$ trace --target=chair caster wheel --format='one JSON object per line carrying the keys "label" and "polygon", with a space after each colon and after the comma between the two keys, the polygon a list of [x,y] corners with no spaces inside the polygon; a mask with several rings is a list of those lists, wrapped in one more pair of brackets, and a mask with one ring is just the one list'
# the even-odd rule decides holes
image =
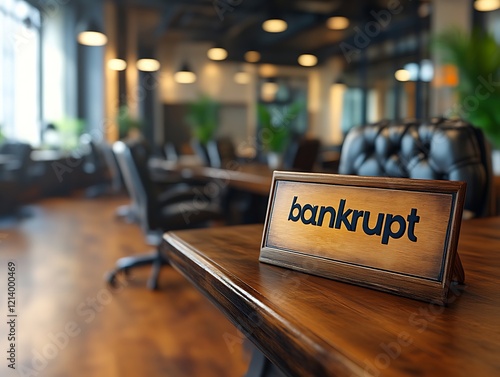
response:
{"label": "chair caster wheel", "polygon": [[115,288],[117,287],[117,275],[116,271],[115,271],[107,273],[105,278],[107,283],[110,287]]}

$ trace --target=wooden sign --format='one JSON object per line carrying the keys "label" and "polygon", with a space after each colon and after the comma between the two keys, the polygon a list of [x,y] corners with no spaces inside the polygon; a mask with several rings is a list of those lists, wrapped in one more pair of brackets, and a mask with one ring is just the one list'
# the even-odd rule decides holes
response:
{"label": "wooden sign", "polygon": [[464,276],[460,261],[456,252],[465,193],[465,183],[454,181],[401,179],[286,172],[274,173],[260,253],[260,261],[418,299],[445,304],[449,285],[452,279],[463,282]]}

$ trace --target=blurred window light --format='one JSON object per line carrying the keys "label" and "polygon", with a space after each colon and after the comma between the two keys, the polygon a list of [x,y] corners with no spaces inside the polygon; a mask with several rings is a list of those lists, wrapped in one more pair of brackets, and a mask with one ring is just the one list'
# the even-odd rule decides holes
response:
{"label": "blurred window light", "polygon": [[410,81],[417,81],[419,76],[419,65],[416,63],[409,63],[404,65],[404,70],[408,71],[410,74],[409,82]]}
{"label": "blurred window light", "polygon": [[433,80],[434,74],[434,69],[432,61],[427,59],[425,59],[421,61],[420,72],[420,79],[425,82],[430,82]]}

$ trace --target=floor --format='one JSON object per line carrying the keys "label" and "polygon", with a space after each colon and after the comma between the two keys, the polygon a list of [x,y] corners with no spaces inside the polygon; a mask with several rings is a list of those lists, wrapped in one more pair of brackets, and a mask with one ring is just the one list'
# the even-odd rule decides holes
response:
{"label": "floor", "polygon": [[8,262],[13,261],[16,267],[16,332],[15,337],[16,371],[9,369],[5,357],[0,358],[0,376],[68,377],[187,376],[244,376],[249,360],[249,354],[239,332],[214,306],[171,267],[165,267],[161,274],[159,292],[151,292],[145,286],[149,271],[148,267],[134,271],[131,281],[121,280],[116,291],[107,287],[103,277],[117,258],[149,250],[138,227],[115,219],[114,212],[118,206],[127,202],[125,197],[105,197],[90,199],[77,197],[50,199],[29,207],[25,217],[10,223],[4,221],[0,223],[0,331],[0,351],[4,356],[9,348],[6,304],[7,296]]}

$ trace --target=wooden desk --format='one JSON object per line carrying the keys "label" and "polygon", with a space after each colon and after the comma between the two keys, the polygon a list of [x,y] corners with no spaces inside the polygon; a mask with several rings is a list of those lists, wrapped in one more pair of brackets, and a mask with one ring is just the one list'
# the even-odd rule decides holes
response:
{"label": "wooden desk", "polygon": [[453,289],[452,303],[446,308],[389,294],[313,276],[258,262],[262,226],[256,225],[173,232],[165,235],[162,250],[172,265],[183,274],[221,310],[273,363],[290,376],[482,376],[500,376],[500,217],[464,221],[459,242],[459,252],[465,269],[467,286],[462,290]]}
{"label": "wooden desk", "polygon": [[267,165],[259,164],[239,164],[235,163],[231,168],[223,169],[204,166],[200,165],[184,164],[166,160],[158,159],[151,159],[149,166],[153,169],[160,169],[167,172],[178,174],[182,177],[187,179],[210,180],[214,180],[219,182],[223,185],[227,185],[253,193],[266,196],[269,195],[273,171],[268,168]]}

